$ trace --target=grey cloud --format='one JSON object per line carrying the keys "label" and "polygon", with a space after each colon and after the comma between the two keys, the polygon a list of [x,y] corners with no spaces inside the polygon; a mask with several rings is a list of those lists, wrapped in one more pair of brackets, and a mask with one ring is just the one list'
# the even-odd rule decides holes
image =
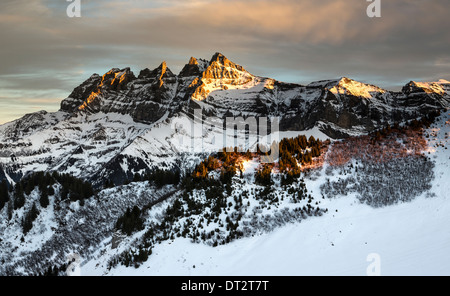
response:
{"label": "grey cloud", "polygon": [[[94,72],[102,74],[111,68],[130,66],[134,71],[158,66],[165,59],[173,72],[179,72],[190,56],[209,58],[215,51],[220,51],[255,74],[293,82],[309,83],[314,80],[347,76],[395,90],[410,80],[435,80],[441,78],[450,79],[450,25],[448,0],[408,0],[382,1],[382,18],[370,20],[365,13],[368,2],[361,0],[340,0],[304,1],[292,0],[270,1],[266,0],[166,1],[82,1],[82,19],[70,19],[64,14],[67,3],[47,0],[33,1],[16,0],[0,2],[0,29],[1,48],[0,85],[7,85],[7,91],[23,91],[26,98],[28,89],[59,91],[62,98]],[[39,77],[33,78],[37,72]]]}

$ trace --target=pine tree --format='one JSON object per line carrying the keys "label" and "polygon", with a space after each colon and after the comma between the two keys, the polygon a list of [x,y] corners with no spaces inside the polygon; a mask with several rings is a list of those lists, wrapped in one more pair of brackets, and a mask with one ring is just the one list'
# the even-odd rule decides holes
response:
{"label": "pine tree", "polygon": [[82,197],[83,199],[87,199],[94,195],[94,191],[92,186],[91,183],[87,182],[83,182],[82,187],[82,193],[81,191]]}
{"label": "pine tree", "polygon": [[112,188],[116,187],[115,186],[114,182],[113,181],[108,179],[108,180],[105,181],[104,186],[105,189]]}
{"label": "pine tree", "polygon": [[8,186],[6,180],[3,180],[0,184],[0,210],[3,209],[4,206],[9,200]]}
{"label": "pine tree", "polygon": [[22,186],[22,184],[17,182],[14,194],[14,210],[18,209],[23,207],[25,203],[25,198]]}
{"label": "pine tree", "polygon": [[62,184],[61,196],[61,200],[66,200],[68,198],[69,194],[69,190],[66,186],[68,185]]}
{"label": "pine tree", "polygon": [[257,171],[255,177],[255,182],[260,185],[269,186],[272,184],[271,173],[272,168],[270,165],[264,164],[262,168]]}
{"label": "pine tree", "polygon": [[55,195],[55,191],[53,186],[52,186],[53,184],[49,186],[48,189],[48,194],[49,196],[53,196]]}
{"label": "pine tree", "polygon": [[[44,186],[43,192],[42,190],[41,195],[39,201],[42,208],[46,208],[49,204],[48,191]],[[53,188],[52,186],[51,188]]]}
{"label": "pine tree", "polygon": [[10,200],[7,205],[7,209],[8,221],[12,219],[14,209],[13,202]]}
{"label": "pine tree", "polygon": [[129,207],[123,216],[119,217],[117,221],[116,220],[115,228],[118,229],[122,230],[122,232],[128,235],[130,235],[135,231],[142,230],[144,221],[141,217],[141,210],[136,206],[135,205],[131,211]]}
{"label": "pine tree", "polygon": [[141,176],[140,174],[136,173],[135,173],[133,178],[133,182],[138,182],[142,181]]}
{"label": "pine tree", "polygon": [[36,219],[39,214],[39,212],[37,209],[35,204],[34,203],[32,207],[30,210],[23,219],[22,222],[23,232],[24,234],[28,233],[31,229],[33,225],[34,220]]}

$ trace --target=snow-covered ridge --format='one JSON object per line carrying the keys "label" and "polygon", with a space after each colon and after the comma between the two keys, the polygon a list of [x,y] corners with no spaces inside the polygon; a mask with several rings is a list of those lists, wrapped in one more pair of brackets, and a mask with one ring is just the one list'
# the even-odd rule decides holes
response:
{"label": "snow-covered ridge", "polygon": [[378,87],[372,85],[366,84],[344,77],[340,80],[336,86],[330,88],[330,92],[336,95],[350,95],[363,98],[369,99],[374,97],[374,94],[382,94],[386,92],[386,91]]}
{"label": "snow-covered ridge", "polygon": [[442,79],[438,80],[440,81],[434,82],[413,82],[417,87],[422,88],[425,92],[430,93],[434,93],[438,94],[443,95],[445,94],[450,95],[450,82],[446,80]]}

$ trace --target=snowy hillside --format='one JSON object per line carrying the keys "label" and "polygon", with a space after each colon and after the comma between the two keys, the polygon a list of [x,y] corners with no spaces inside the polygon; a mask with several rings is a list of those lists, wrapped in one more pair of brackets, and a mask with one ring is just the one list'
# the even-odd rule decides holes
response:
{"label": "snowy hillside", "polygon": [[[173,187],[166,187],[155,192],[148,183],[142,182],[104,190],[94,197],[81,201],[73,201],[62,198],[61,193],[62,189],[61,184],[54,184],[55,190],[49,197],[49,205],[43,208],[39,201],[41,195],[38,188],[34,189],[27,197],[24,205],[21,209],[11,210],[6,205],[0,212],[0,230],[2,234],[0,244],[0,274],[5,275],[23,274],[28,275],[37,275],[46,271],[49,267],[60,266],[67,262],[67,256],[75,253],[80,255],[84,258],[89,258],[93,251],[106,246],[114,232],[114,223],[126,209],[136,206],[143,207],[156,201],[160,201],[156,208],[162,208],[165,204],[165,196],[174,192]],[[34,205],[37,209],[38,214],[33,222],[32,227],[27,233],[23,234],[23,219]]]}
{"label": "snowy hillside", "polygon": [[[327,165],[305,180],[306,186],[313,197],[320,200],[320,208],[327,208],[328,212],[322,215],[291,222],[268,233],[264,232],[251,237],[242,238],[224,245],[213,247],[203,243],[193,243],[190,239],[182,238],[171,239],[155,246],[149,259],[137,268],[120,265],[109,270],[107,266],[107,259],[117,252],[109,249],[100,250],[94,255],[94,259],[85,261],[81,268],[82,274],[93,275],[289,275],[366,275],[373,258],[380,258],[380,275],[449,275],[450,258],[447,253],[450,240],[450,233],[445,226],[450,222],[450,204],[448,198],[449,187],[447,179],[450,168],[450,152],[447,148],[449,144],[450,126],[450,112],[446,111],[425,133],[428,149],[422,152],[431,157],[434,164],[431,188],[416,196],[409,202],[399,201],[387,206],[376,207],[360,202],[356,193],[340,195],[330,199],[321,199],[321,186],[327,182]],[[341,175],[335,175],[336,180]]]}
{"label": "snowy hillside", "polygon": [[[450,211],[446,195],[449,189],[445,182],[449,168],[448,136],[450,132],[450,112],[446,111],[427,130],[412,134],[408,128],[396,137],[401,145],[392,150],[383,149],[389,164],[397,156],[424,154],[429,157],[431,173],[424,170],[430,177],[409,186],[414,191],[409,191],[407,199],[395,194],[390,198],[380,193],[381,204],[363,199],[361,191],[349,182],[342,183],[343,178],[356,179],[365,175],[364,162],[349,158],[335,162],[347,142],[364,141],[365,136],[334,142],[324,147],[325,157],[317,160],[311,170],[303,171],[301,180],[283,185],[283,177],[274,166],[272,171],[274,184],[270,185],[258,185],[255,178],[260,168],[259,158],[241,159],[242,176],[234,176],[221,205],[210,199],[213,187],[197,188],[188,195],[171,187],[153,187],[147,182],[139,182],[100,191],[97,195],[83,202],[62,200],[60,186],[56,185],[54,195],[50,195],[48,208],[37,206],[39,213],[28,233],[22,234],[23,223],[21,219],[40,198],[38,189],[33,190],[27,198],[23,208],[12,212],[12,217],[8,218],[9,210],[6,205],[1,212],[2,245],[0,259],[4,263],[1,272],[7,274],[33,274],[47,270],[48,266],[61,266],[71,254],[81,255],[80,273],[87,275],[354,275],[365,275],[373,254],[380,257],[382,275],[445,275],[449,273],[446,251],[450,238],[450,234],[442,225],[447,225]],[[127,209],[135,206],[143,209],[144,227],[128,236],[122,236],[117,248],[112,248],[116,229],[114,224]],[[183,212],[162,232],[155,227],[162,221],[169,219],[168,212],[175,208],[175,203],[185,206]],[[413,182],[420,172],[400,161],[406,171],[400,173],[406,183]],[[139,254],[146,245],[149,251],[140,263],[127,265],[127,254]],[[326,189],[328,184],[349,187],[341,193]],[[389,184],[380,184],[380,192],[390,192]],[[387,174],[386,169],[396,170],[398,166],[385,167],[382,173]],[[390,143],[389,133],[380,143]],[[221,176],[212,170],[210,175],[215,179]],[[214,216],[218,204],[221,214]],[[361,184],[369,186],[368,180],[361,180]],[[198,212],[195,205],[201,206],[204,210]],[[422,137],[418,146],[417,135]],[[59,272],[66,270],[63,264]]]}

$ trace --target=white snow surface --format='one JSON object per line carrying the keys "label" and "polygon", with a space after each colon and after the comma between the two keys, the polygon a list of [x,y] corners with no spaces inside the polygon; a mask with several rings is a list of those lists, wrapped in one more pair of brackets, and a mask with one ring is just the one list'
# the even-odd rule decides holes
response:
{"label": "white snow surface", "polygon": [[450,82],[446,80],[442,79],[438,80],[440,81],[434,82],[414,82],[415,85],[419,87],[424,89],[427,92],[434,93],[432,92],[437,93],[441,95],[447,94],[448,96],[450,93]]}
{"label": "white snow surface", "polygon": [[[108,271],[105,267],[105,259],[111,250],[107,248],[105,256],[87,262],[80,268],[83,275],[221,275],[227,276],[246,275],[260,276],[265,275],[366,275],[372,261],[368,260],[372,254],[378,254],[380,261],[380,274],[385,276],[392,275],[450,275],[450,230],[448,226],[450,222],[450,184],[448,180],[450,152],[446,135],[450,133],[450,113],[448,110],[436,123],[426,131],[432,135],[429,141],[430,155],[436,165],[434,169],[435,178],[432,184],[431,194],[423,194],[411,202],[378,208],[374,208],[359,202],[354,195],[325,200],[321,207],[326,206],[330,212],[320,217],[311,217],[299,223],[290,224],[266,234],[240,239],[230,243],[213,248],[204,244],[194,244],[189,239],[177,238],[172,241],[166,241],[156,246],[148,261],[138,268],[119,266]],[[315,198],[320,194],[319,186],[325,181],[324,166],[319,178],[306,180],[307,187]]]}

